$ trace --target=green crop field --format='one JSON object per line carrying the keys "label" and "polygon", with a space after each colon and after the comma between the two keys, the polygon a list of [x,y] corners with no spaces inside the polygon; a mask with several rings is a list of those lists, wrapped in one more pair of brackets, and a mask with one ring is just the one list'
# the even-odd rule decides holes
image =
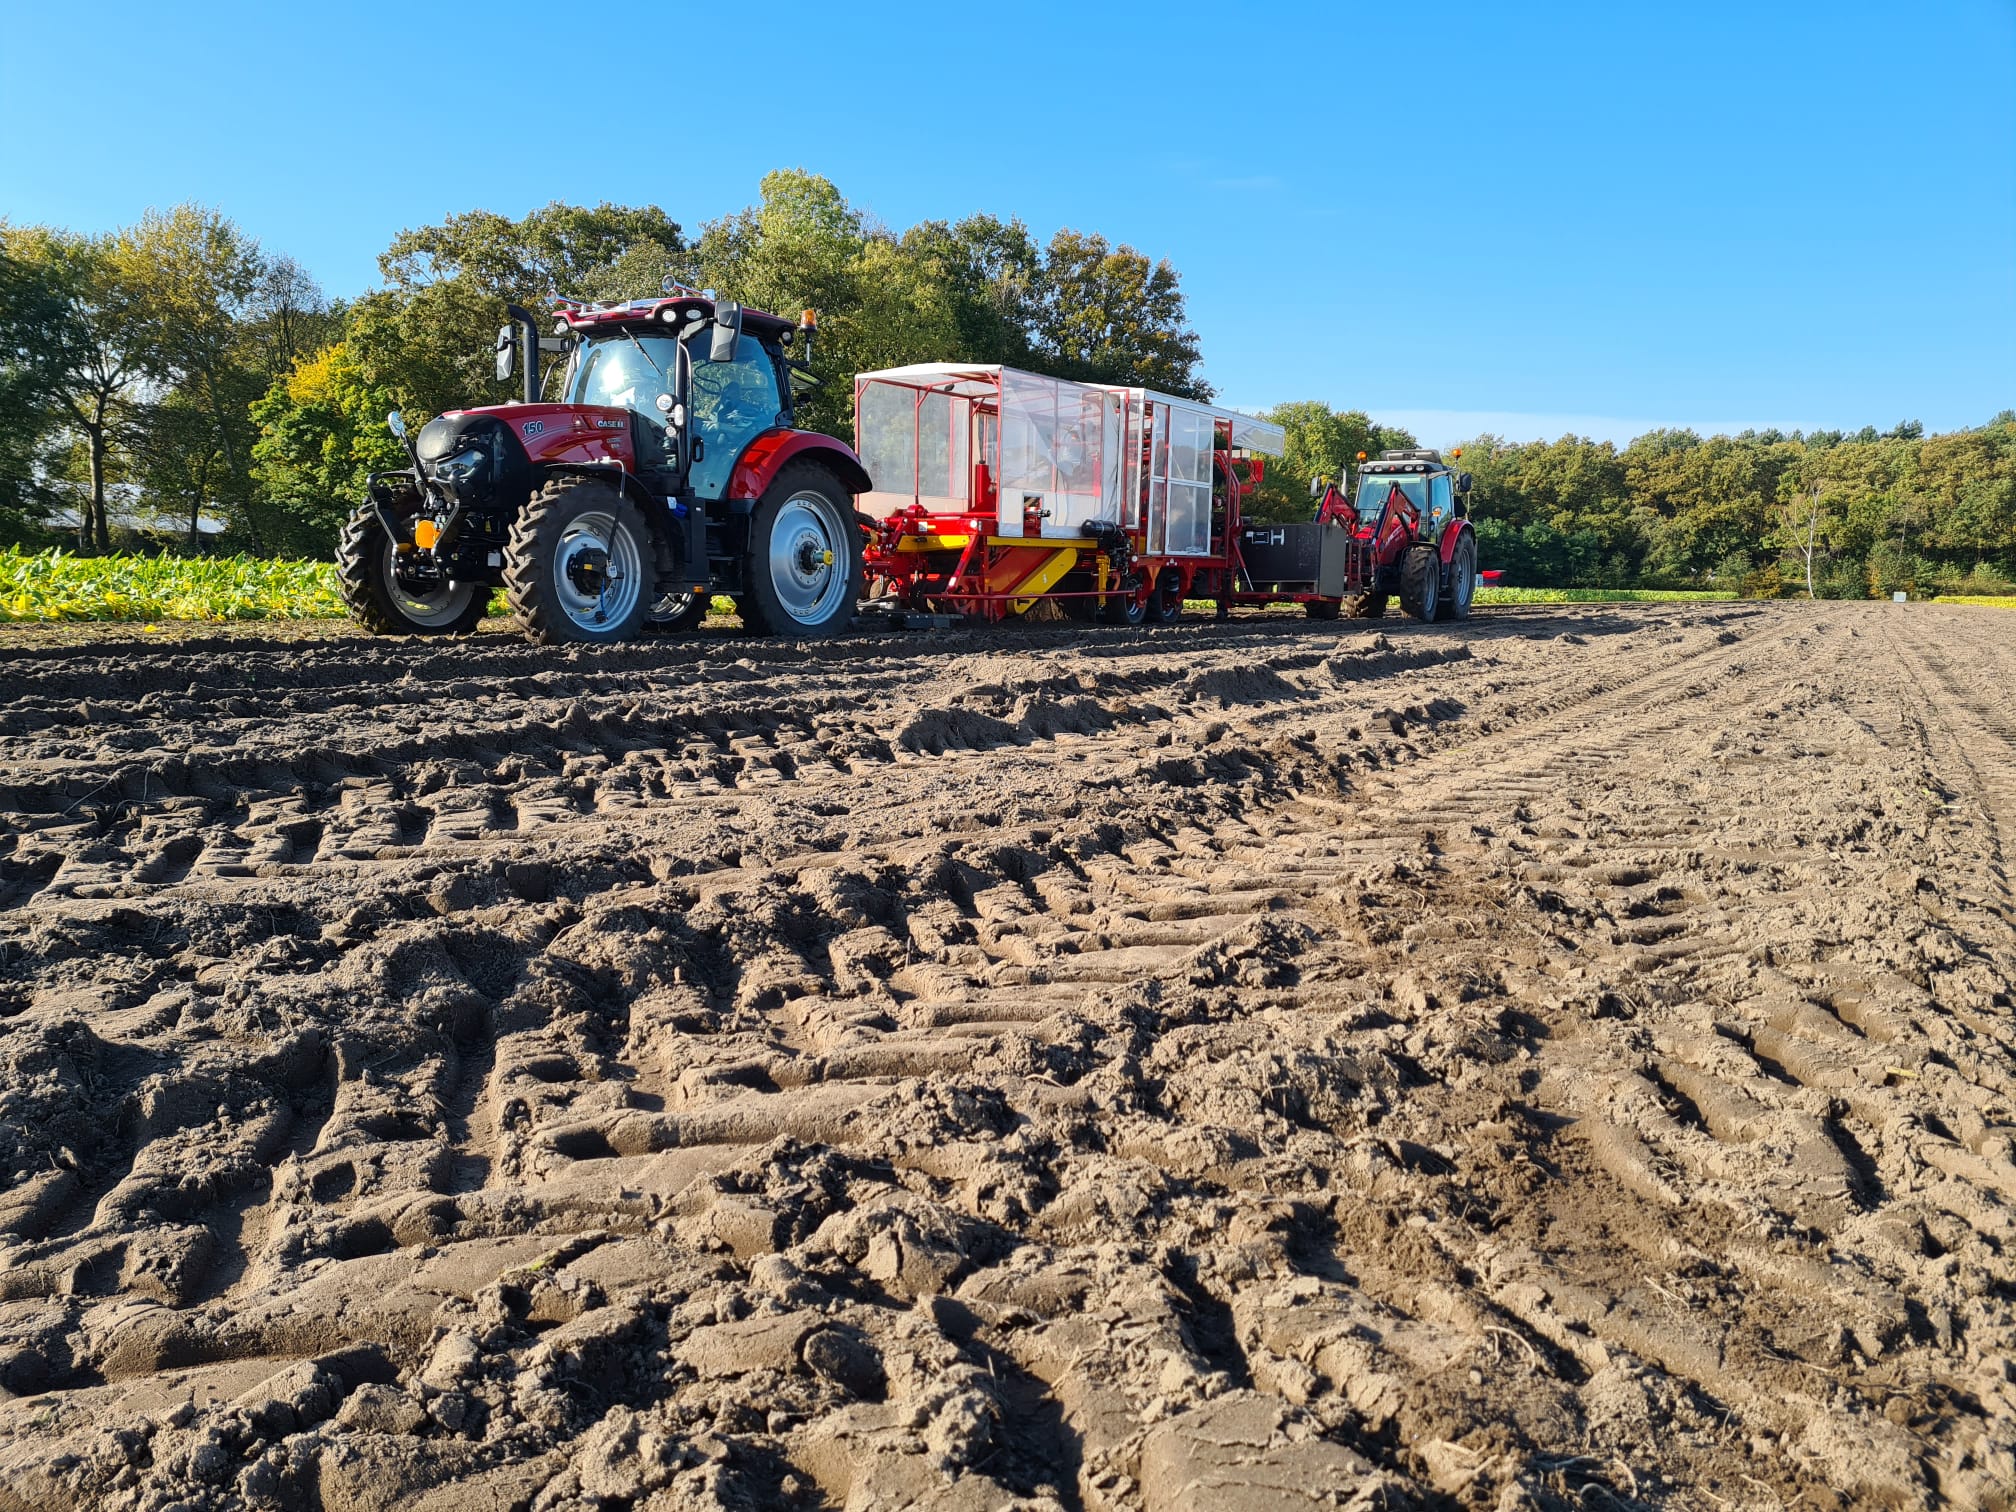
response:
{"label": "green crop field", "polygon": [[1631,602],[1699,602],[1732,601],[1739,597],[1735,592],[1605,589],[1516,588],[1487,586],[1477,590],[1473,601],[1479,606],[1525,604],[1565,604]]}
{"label": "green crop field", "polygon": [[1955,604],[2003,609],[2016,609],[2016,596],[1960,595],[1942,595],[1935,598],[1934,602],[1942,604]]}
{"label": "green crop field", "polygon": [[56,550],[30,552],[9,548],[0,551],[0,622],[95,621],[220,621],[318,618],[344,615],[330,563],[261,559],[242,556],[216,558],[127,555],[83,557]]}

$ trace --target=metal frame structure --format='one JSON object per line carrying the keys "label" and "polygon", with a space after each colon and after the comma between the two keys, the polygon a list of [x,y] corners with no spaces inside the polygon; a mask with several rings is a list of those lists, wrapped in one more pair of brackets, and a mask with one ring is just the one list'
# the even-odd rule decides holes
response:
{"label": "metal frame structure", "polygon": [[856,376],[856,442],[874,486],[855,501],[873,525],[866,561],[870,580],[909,606],[998,620],[1054,599],[1069,613],[1172,618],[1188,595],[1215,598],[1221,606],[1309,600],[1308,592],[1241,589],[1241,505],[1264,474],[1265,456],[1281,456],[1286,438],[1278,426],[1235,411],[1138,387],[1074,383],[996,364],[933,363],[863,373]]}

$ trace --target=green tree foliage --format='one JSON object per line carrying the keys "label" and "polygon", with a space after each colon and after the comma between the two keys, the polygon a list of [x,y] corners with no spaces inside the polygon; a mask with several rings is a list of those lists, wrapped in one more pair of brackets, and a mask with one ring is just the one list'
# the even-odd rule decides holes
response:
{"label": "green tree foliage", "polygon": [[126,275],[123,237],[89,237],[40,227],[0,229],[0,244],[11,267],[18,360],[10,365],[22,405],[16,449],[33,472],[59,480],[82,471],[84,486],[78,496],[79,546],[109,550],[108,493],[116,446],[132,424],[142,399],[142,384],[155,370],[158,358],[135,313],[139,295]]}
{"label": "green tree foliage", "polygon": [[0,221],[0,539],[27,539],[37,534],[37,524],[58,501],[45,482],[48,437],[58,424],[60,410],[56,399],[58,342],[54,336],[67,314],[62,289],[51,268],[21,244],[18,235]]}
{"label": "green tree foliage", "polygon": [[1405,430],[1378,425],[1363,411],[1334,411],[1325,404],[1314,400],[1285,403],[1268,410],[1263,417],[1283,426],[1286,439],[1283,458],[1267,460],[1261,484],[1246,513],[1255,520],[1284,521],[1308,518],[1312,508],[1312,484],[1320,478],[1342,483],[1355,474],[1355,461],[1361,452],[1374,457],[1383,450],[1414,447],[1416,439]]}

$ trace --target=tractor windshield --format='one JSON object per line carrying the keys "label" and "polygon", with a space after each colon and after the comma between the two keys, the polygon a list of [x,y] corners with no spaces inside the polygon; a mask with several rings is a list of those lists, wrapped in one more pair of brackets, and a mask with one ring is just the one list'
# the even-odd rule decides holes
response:
{"label": "tractor windshield", "polygon": [[1419,512],[1426,514],[1428,507],[1428,483],[1426,477],[1418,474],[1406,475],[1361,473],[1356,505],[1361,522],[1369,525],[1377,522],[1394,488],[1398,487]]}
{"label": "tractor windshield", "polygon": [[644,335],[633,339],[620,335],[593,341],[583,347],[571,401],[580,404],[626,408],[655,419],[658,395],[675,393],[675,342],[671,337]]}

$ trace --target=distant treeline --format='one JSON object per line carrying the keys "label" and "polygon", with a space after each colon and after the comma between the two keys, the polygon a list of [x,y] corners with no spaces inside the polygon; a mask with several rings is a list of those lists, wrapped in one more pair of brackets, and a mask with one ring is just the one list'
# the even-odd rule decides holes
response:
{"label": "distant treeline", "polygon": [[[659,207],[549,205],[518,220],[476,210],[398,236],[379,258],[382,286],[352,301],[331,301],[293,260],[269,254],[218,211],[184,205],[104,236],[0,223],[0,542],[65,543],[90,552],[149,543],[270,555],[323,555],[369,472],[403,462],[383,418],[395,406],[417,415],[512,397],[492,374],[492,339],[507,300],[541,308],[552,293],[611,300],[654,293],[667,275],[781,312],[817,308],[822,326],[815,365],[826,382],[801,404],[801,421],[849,435],[853,372],[922,360],[1001,361],[1080,380],[1126,382],[1209,398],[1176,270],[1098,235],[1065,229],[1040,245],[1021,222],[980,215],[896,231],[878,224],[819,176],[783,170],[764,177],[758,204],[688,233]],[[1485,436],[1465,447],[1485,559],[1518,584],[1805,589],[1809,557],[1815,592],[1856,595],[1899,587],[1999,591],[2016,572],[2016,415],[1977,430],[1924,438],[1913,424],[1877,433],[1713,437],[1658,431],[1623,449],[1573,438],[1520,445]],[[1358,451],[1413,444],[1408,434],[1314,401],[1278,406],[1289,454],[1271,470],[1258,507],[1274,519],[1306,514],[1310,478],[1338,472]]]}
{"label": "distant treeline", "polygon": [[[2016,577],[2016,411],[2004,411],[1981,428],[1929,436],[1913,421],[1880,433],[1750,431],[1705,439],[1685,429],[1653,431],[1622,448],[1573,436],[1518,444],[1489,434],[1463,444],[1459,466],[1474,476],[1473,508],[1484,567],[1504,568],[1507,584],[1595,587],[1721,588],[1762,596],[1809,591],[1821,597],[1946,593],[2007,593]],[[1289,458],[1265,491],[1269,507],[1282,517],[1300,507],[1303,479],[1337,470],[1358,451],[1401,444],[1360,413],[1334,414],[1320,405],[1287,405],[1274,412],[1290,430]]]}

